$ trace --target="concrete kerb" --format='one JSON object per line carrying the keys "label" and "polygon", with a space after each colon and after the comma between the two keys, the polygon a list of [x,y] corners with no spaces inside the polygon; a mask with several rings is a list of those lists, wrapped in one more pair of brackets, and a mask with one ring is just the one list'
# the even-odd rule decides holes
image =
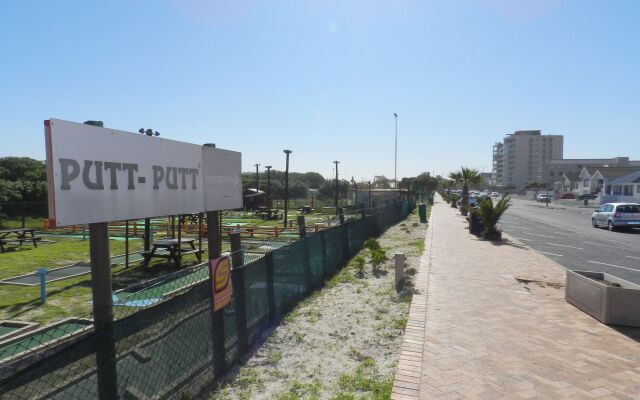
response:
{"label": "concrete kerb", "polygon": [[428,279],[431,262],[431,249],[433,241],[433,207],[428,222],[428,227],[425,237],[425,248],[420,260],[418,271],[416,275],[415,284],[416,293],[412,297],[408,318],[404,333],[398,365],[395,374],[391,397],[392,400],[414,400],[419,398],[420,390],[420,378],[422,374],[424,342],[425,337],[426,315],[428,292]]}

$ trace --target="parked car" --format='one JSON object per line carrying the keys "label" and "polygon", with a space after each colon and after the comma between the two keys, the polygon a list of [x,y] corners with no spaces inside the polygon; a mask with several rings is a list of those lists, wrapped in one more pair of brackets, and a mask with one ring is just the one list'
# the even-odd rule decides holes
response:
{"label": "parked car", "polygon": [[580,200],[591,199],[595,199],[597,198],[597,194],[582,194],[577,198]]}
{"label": "parked car", "polygon": [[640,204],[636,203],[606,203],[592,213],[592,226],[596,228],[601,226],[605,226],[611,231],[620,228],[627,228],[640,227]]}
{"label": "parked car", "polygon": [[575,194],[571,193],[563,193],[560,195],[560,199],[576,199],[576,198]]}
{"label": "parked car", "polygon": [[501,195],[497,192],[492,192],[490,195],[491,198],[499,198],[500,196]]}
{"label": "parked car", "polygon": [[[475,196],[469,196],[469,206],[475,208],[479,206],[479,201],[477,197]],[[457,206],[460,207],[462,203],[462,199],[459,199],[456,203]]]}
{"label": "parked car", "polygon": [[546,193],[540,193],[542,194],[538,194],[536,198],[536,201],[541,202],[547,202],[551,201],[551,195],[547,195]]}

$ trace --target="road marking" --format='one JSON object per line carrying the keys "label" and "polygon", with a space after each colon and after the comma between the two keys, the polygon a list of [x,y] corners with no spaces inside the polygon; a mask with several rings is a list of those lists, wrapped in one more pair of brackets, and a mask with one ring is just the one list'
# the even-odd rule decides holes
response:
{"label": "road marking", "polygon": [[591,263],[604,265],[614,267],[628,270],[638,272],[640,272],[636,269],[631,268],[617,265],[601,262],[589,260],[587,262]]}
{"label": "road marking", "polygon": [[581,250],[584,250],[584,248],[577,247],[568,245],[564,245],[560,244],[548,243],[548,242],[544,244],[555,246],[565,247],[570,248]]}
{"label": "road marking", "polygon": [[535,236],[550,238],[555,238],[555,236],[545,235],[529,233],[525,232],[521,232],[521,234],[525,234]]}
{"label": "road marking", "polygon": [[508,224],[503,224],[501,225],[507,226],[511,228],[517,228],[526,230],[530,230],[530,228],[519,226]]}
{"label": "road marking", "polygon": [[523,241],[530,241],[533,239],[522,238],[516,237],[515,239]]}
{"label": "road marking", "polygon": [[555,253],[547,252],[540,251],[540,253],[545,254],[552,255],[556,256],[563,257],[563,255]]}
{"label": "road marking", "polygon": [[628,256],[625,257],[630,258],[640,260],[640,257]]}

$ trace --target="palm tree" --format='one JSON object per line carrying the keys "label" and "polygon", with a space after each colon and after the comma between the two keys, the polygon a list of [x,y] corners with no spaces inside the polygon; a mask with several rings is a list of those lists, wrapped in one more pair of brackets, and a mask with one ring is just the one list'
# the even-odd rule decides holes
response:
{"label": "palm tree", "polygon": [[475,213],[482,222],[484,226],[484,230],[482,233],[482,238],[489,240],[501,240],[501,231],[497,228],[497,224],[501,216],[510,206],[510,199],[507,195],[503,195],[501,199],[494,205],[492,199],[483,199],[480,203],[479,208]]}
{"label": "palm tree", "polygon": [[468,194],[470,185],[474,185],[481,184],[483,180],[481,173],[476,169],[469,168],[465,167],[461,167],[461,170],[450,174],[449,177],[452,180],[457,184],[463,184],[461,206],[463,215],[466,215],[468,210],[469,198]]}

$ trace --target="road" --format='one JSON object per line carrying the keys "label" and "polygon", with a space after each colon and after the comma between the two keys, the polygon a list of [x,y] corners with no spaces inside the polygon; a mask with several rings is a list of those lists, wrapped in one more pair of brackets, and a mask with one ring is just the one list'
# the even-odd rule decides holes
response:
{"label": "road", "polygon": [[588,208],[550,203],[548,208],[543,204],[528,200],[513,199],[511,207],[503,216],[499,225],[504,232],[521,241],[530,247],[562,265],[568,269],[609,273],[634,283],[640,284],[640,229],[610,232],[605,229],[596,229],[591,226],[591,215],[594,207]]}

